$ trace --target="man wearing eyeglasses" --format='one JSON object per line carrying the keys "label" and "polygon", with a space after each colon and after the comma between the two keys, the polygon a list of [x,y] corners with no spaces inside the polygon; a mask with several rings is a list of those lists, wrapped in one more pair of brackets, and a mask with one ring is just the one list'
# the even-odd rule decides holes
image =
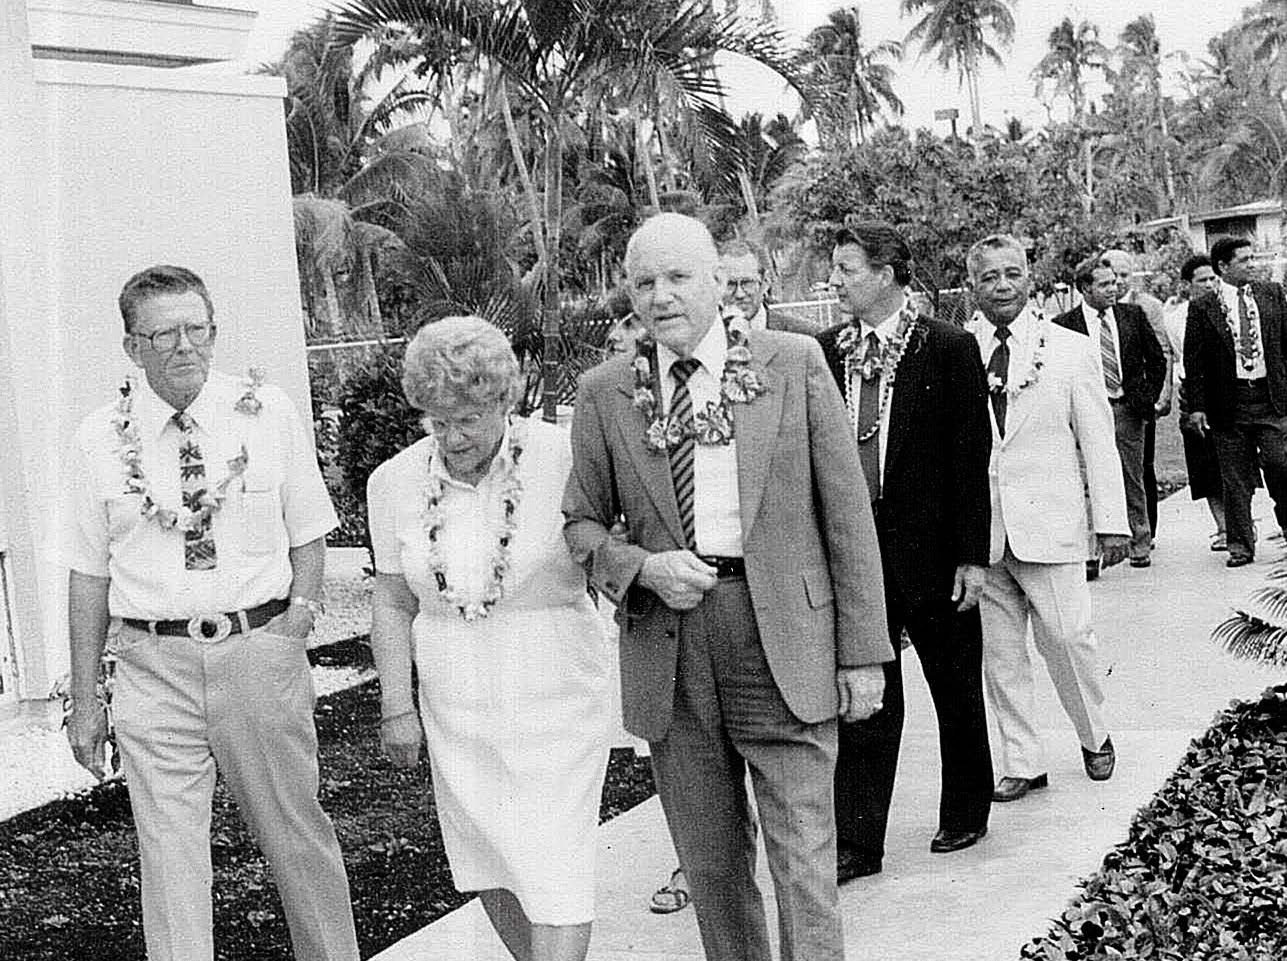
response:
{"label": "man wearing eyeglasses", "polygon": [[88,416],[77,433],[69,544],[69,617],[73,702],[67,729],[74,756],[95,776],[102,778],[107,720],[95,690],[111,621],[121,625],[113,641],[116,670],[112,702],[117,744],[126,774],[139,841],[144,935],[150,961],[212,960],[210,808],[218,769],[269,860],[282,900],[296,958],[312,961],[356,961],[358,956],[345,869],[333,827],[318,803],[317,737],[313,722],[314,693],[304,645],[321,607],[326,534],[337,520],[300,419],[284,393],[253,374],[242,381],[210,369],[217,335],[211,298],[201,278],[181,267],[155,266],[130,277],[118,300],[125,326],[124,351],[144,376],[122,388],[120,398]]}

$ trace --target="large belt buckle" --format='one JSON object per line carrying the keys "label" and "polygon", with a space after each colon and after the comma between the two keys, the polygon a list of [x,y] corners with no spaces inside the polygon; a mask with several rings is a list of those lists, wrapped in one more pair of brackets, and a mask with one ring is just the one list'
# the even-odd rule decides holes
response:
{"label": "large belt buckle", "polygon": [[232,620],[224,613],[208,615],[198,615],[190,618],[187,624],[187,633],[190,638],[199,642],[212,644],[221,642],[230,635],[232,627]]}

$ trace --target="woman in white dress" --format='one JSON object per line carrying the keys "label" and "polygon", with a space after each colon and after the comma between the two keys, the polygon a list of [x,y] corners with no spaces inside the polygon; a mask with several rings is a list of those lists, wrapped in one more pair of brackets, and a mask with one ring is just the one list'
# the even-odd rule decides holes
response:
{"label": "woman in white dress", "polygon": [[[586,592],[583,571],[566,552],[559,505],[572,458],[566,429],[509,415],[521,388],[519,365],[503,333],[480,318],[455,316],[422,327],[405,353],[403,387],[410,403],[424,413],[428,436],[378,467],[368,482],[368,512],[376,569],[371,640],[382,687],[381,743],[395,765],[413,766],[426,740],[444,843],[457,889],[478,892],[488,917],[510,952],[519,961],[579,961],[586,956],[593,916],[595,832],[607,757],[608,706],[607,651],[602,627]],[[419,679],[419,717],[410,684],[413,658]]]}

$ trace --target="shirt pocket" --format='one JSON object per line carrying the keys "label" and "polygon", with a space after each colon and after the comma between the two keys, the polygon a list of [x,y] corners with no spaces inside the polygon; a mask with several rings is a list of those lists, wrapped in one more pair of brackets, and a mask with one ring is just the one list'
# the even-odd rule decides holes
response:
{"label": "shirt pocket", "polygon": [[243,553],[252,556],[261,556],[271,553],[278,548],[284,529],[279,485],[272,479],[247,473],[241,495],[240,533]]}

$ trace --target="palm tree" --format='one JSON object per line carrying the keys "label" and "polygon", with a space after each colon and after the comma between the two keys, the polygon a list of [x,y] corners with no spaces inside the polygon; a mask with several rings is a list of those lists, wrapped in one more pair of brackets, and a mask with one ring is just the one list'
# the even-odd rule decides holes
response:
{"label": "palm tree", "polygon": [[1142,89],[1158,122],[1158,152],[1161,158],[1165,193],[1170,213],[1174,208],[1176,195],[1175,176],[1170,150],[1171,142],[1168,119],[1161,87],[1161,50],[1153,15],[1145,14],[1128,23],[1120,33],[1118,53],[1121,58],[1121,68],[1118,80],[1120,89],[1129,94],[1137,88]]}
{"label": "palm tree", "polygon": [[904,105],[892,89],[893,71],[890,61],[902,58],[902,45],[894,41],[884,41],[871,48],[864,46],[859,7],[851,6],[831,11],[827,22],[810,32],[797,59],[803,73],[816,88],[821,138],[833,148],[855,146],[865,140],[866,132],[881,112],[883,103],[895,117],[903,115]]}
{"label": "palm tree", "polygon": [[1052,29],[1048,37],[1048,51],[1031,74],[1036,83],[1036,95],[1042,97],[1046,81],[1054,81],[1054,96],[1068,96],[1072,110],[1072,120],[1081,121],[1085,107],[1085,72],[1091,70],[1105,70],[1108,64],[1109,50],[1099,41],[1099,28],[1086,20],[1075,26],[1071,18],[1065,17],[1059,25]]}
{"label": "palm tree", "polygon": [[988,38],[990,34],[1001,47],[1008,47],[1014,38],[1015,22],[1010,7],[1011,0],[900,0],[901,13],[906,14],[925,13],[908,34],[905,43],[919,41],[923,53],[933,50],[941,67],[948,69],[955,64],[960,82],[967,87],[970,103],[973,135],[976,139],[982,135],[982,127],[979,88],[979,74],[984,58],[1000,65],[1003,58]]}
{"label": "palm tree", "polygon": [[[565,143],[583,108],[595,103],[604,92],[632,85],[670,90],[687,121],[710,141],[726,140],[732,125],[720,104],[722,87],[712,72],[712,55],[721,50],[756,59],[789,79],[791,71],[778,32],[714,13],[707,4],[623,3],[619,0],[500,0],[485,5],[469,0],[348,0],[337,10],[337,41],[348,46],[398,22],[427,40],[443,36],[460,45],[487,70],[491,89],[504,119],[539,241],[537,247],[544,281],[545,417],[555,417],[560,319],[559,268]],[[511,106],[511,90],[522,97],[537,121],[544,146],[542,161],[543,189],[538,193],[527,168],[524,143],[519,140]],[[443,75],[442,65],[424,64],[429,75]]]}

